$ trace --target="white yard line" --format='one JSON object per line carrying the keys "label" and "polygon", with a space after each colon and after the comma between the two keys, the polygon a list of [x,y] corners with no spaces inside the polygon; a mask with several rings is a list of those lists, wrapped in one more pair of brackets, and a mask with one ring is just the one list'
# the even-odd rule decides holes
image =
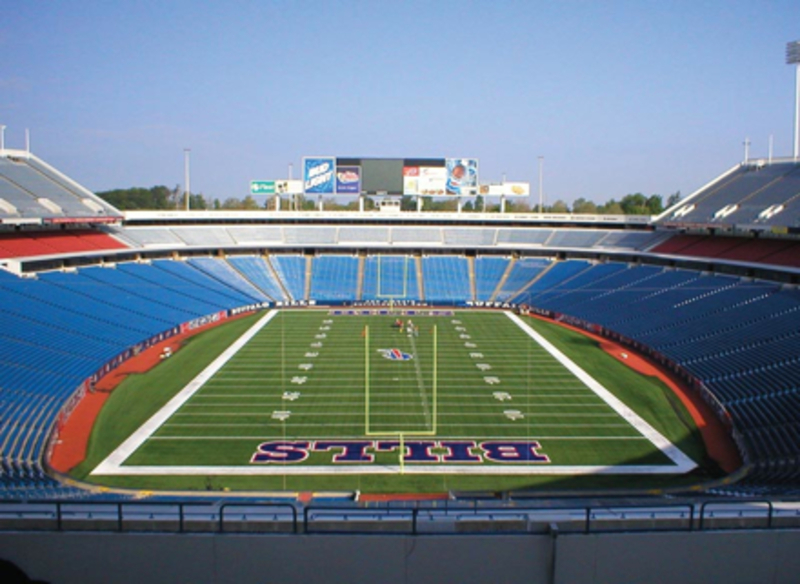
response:
{"label": "white yard line", "polygon": [[210,364],[153,416],[126,440],[93,470],[91,474],[119,474],[121,466],[128,457],[132,454],[151,436],[183,405],[221,368],[265,326],[279,313],[275,310],[270,310]]}
{"label": "white yard line", "polygon": [[[112,474],[120,476],[156,476],[160,475],[207,476],[233,476],[338,475],[400,474],[401,470],[398,465],[330,465],[318,466],[302,465],[298,466],[274,464],[270,465],[228,466],[129,466],[116,468]],[[404,464],[404,474],[461,475],[594,475],[600,474],[625,475],[652,474],[665,471],[663,467],[645,466],[640,465],[632,466],[611,465],[607,466],[558,466],[547,464],[477,464],[471,465],[446,465],[440,464],[422,465]]]}
{"label": "white yard line", "polygon": [[510,312],[505,312],[508,317],[582,382],[639,432],[644,436],[677,466],[679,472],[688,472],[696,467],[695,463],[667,439],[603,386],[543,337],[536,332],[516,315]]}

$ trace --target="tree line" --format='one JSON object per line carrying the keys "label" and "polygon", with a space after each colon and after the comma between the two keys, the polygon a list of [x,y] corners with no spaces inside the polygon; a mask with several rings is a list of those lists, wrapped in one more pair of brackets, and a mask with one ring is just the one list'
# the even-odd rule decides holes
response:
{"label": "tree line", "polygon": [[[596,203],[583,197],[577,199],[570,205],[561,199],[543,206],[542,211],[546,213],[569,214],[644,215],[657,215],[680,200],[680,191],[666,198],[656,194],[648,196],[641,193],[628,194],[618,200],[612,199],[604,203]],[[148,188],[117,189],[96,194],[120,210],[164,210],[185,208],[185,198],[183,190],[179,185],[172,189],[162,185]],[[190,194],[189,208],[196,210],[265,210],[274,209],[274,197],[269,197],[260,204],[251,194],[241,199],[231,197],[224,200],[206,198],[202,193]],[[479,195],[472,199],[462,200],[462,212],[501,212],[501,206],[497,201],[488,202]],[[454,198],[447,199],[423,197],[423,211],[455,212],[458,208],[458,200]],[[507,198],[505,206],[505,213],[516,213],[539,212],[539,205],[526,199]],[[281,202],[284,209],[312,211],[317,208],[317,198],[298,195],[293,200]],[[357,211],[360,203],[356,200],[343,202],[335,198],[327,198],[322,202],[326,211]],[[403,196],[401,200],[401,211],[414,211],[418,208],[415,197]],[[377,209],[378,205],[374,197],[365,197],[364,208],[369,211]]]}

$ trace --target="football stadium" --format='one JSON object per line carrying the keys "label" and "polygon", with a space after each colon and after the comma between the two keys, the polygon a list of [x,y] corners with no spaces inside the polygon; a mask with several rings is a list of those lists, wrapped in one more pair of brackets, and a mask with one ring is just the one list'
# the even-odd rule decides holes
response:
{"label": "football stadium", "polygon": [[[0,576],[1,582],[404,583],[795,582],[800,571],[800,201],[800,40],[786,44],[786,62],[795,72],[793,147],[779,134],[752,155],[748,137],[741,158],[723,146],[782,124],[777,71],[763,65],[797,6],[604,3],[140,3],[22,3],[4,12],[0,40],[8,61],[0,74]],[[171,155],[184,149],[183,186],[102,190],[128,184],[175,184]],[[558,187],[545,205],[542,152],[554,161]],[[198,155],[195,190],[190,187],[192,150]],[[43,133],[34,150],[28,128],[29,122]],[[530,179],[537,159],[539,188]]]}
{"label": "football stadium", "polygon": [[[800,166],[796,159],[754,160],[737,164],[657,217],[403,211],[320,212],[119,211],[27,150],[6,150],[0,156],[2,340],[2,474],[0,511],[5,528],[23,530],[194,533],[367,534],[485,534],[504,538],[537,533],[554,543],[559,533],[701,534],[727,530],[795,529],[800,521],[797,398],[800,361],[800,245],[796,238],[800,202]],[[345,167],[372,192],[402,195],[403,177],[418,159],[305,159],[305,183],[311,188],[335,188],[334,168]],[[319,181],[318,164],[329,167],[327,183]]]}

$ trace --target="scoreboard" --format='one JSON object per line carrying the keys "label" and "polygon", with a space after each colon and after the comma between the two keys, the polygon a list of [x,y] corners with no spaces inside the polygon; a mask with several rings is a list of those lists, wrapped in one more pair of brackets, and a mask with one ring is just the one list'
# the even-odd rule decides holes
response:
{"label": "scoreboard", "polygon": [[373,158],[339,157],[305,157],[303,164],[303,175],[304,194],[420,195],[437,196],[473,196],[478,194],[478,160],[473,158]]}
{"label": "scoreboard", "polygon": [[301,180],[262,181],[251,181],[251,194],[305,195],[396,196],[469,197],[478,196],[529,196],[529,183],[522,182],[493,184],[480,184],[479,179],[479,166],[477,158],[396,158],[308,156],[303,158]]}

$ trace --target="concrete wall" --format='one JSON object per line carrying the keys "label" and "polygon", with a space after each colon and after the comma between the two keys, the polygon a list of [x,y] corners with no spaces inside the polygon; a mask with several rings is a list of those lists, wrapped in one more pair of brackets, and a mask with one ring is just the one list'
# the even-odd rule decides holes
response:
{"label": "concrete wall", "polygon": [[649,584],[685,584],[723,582],[727,584],[746,583],[760,584],[795,583],[800,581],[800,531],[773,530],[760,532],[744,531],[649,533],[570,535],[556,538],[555,584],[580,582],[601,583],[645,582]]}
{"label": "concrete wall", "polygon": [[476,535],[408,536],[382,535],[210,535],[87,533],[0,533],[0,557],[16,563],[31,579],[58,584],[193,582],[197,584],[283,582],[369,584],[422,583],[557,584],[627,582],[668,583],[747,582],[770,583],[797,582],[800,569],[800,530],[763,532],[736,532],[601,534],[491,536]]}
{"label": "concrete wall", "polygon": [[177,535],[57,533],[0,533],[0,556],[15,563],[31,578],[55,584],[108,584],[213,583],[305,583],[390,584],[411,582],[441,584],[446,582],[477,583],[547,582],[550,558],[550,537],[506,536],[484,537],[462,536],[385,536],[293,535],[287,536],[221,535]]}

